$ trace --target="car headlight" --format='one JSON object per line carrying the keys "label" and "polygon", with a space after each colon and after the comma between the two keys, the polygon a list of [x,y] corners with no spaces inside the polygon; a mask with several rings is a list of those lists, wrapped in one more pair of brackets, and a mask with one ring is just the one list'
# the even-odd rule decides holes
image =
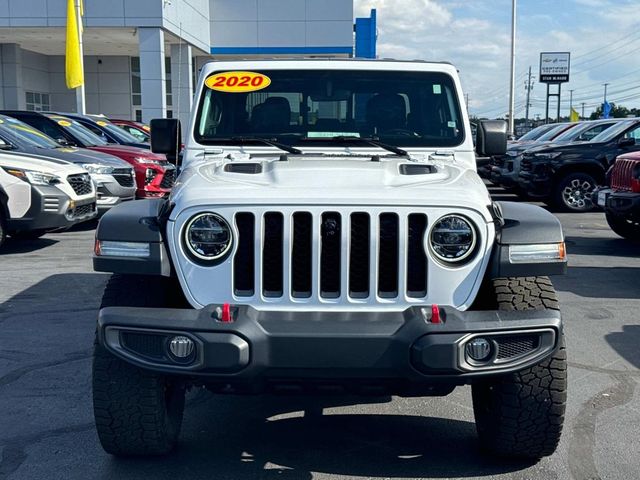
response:
{"label": "car headlight", "polygon": [[97,174],[109,174],[113,173],[114,168],[110,166],[103,165],[97,164],[83,164],[82,167],[90,173]]}
{"label": "car headlight", "polygon": [[543,153],[535,153],[534,156],[536,159],[551,160],[555,159],[561,155],[561,152],[547,152]]}
{"label": "car headlight", "polygon": [[51,185],[56,185],[61,182],[61,178],[53,174],[36,171],[19,169],[9,168],[7,167],[3,169],[8,173],[20,179],[33,185],[42,185],[46,186]]}
{"label": "car headlight", "polygon": [[226,220],[219,215],[210,212],[206,212],[194,216],[188,221],[184,230],[184,242],[186,247],[191,255],[200,260],[209,262],[218,260],[225,256],[232,247],[233,237],[231,229]]}
{"label": "car headlight", "polygon": [[153,164],[160,165],[162,161],[157,160],[157,159],[141,157],[135,157],[134,159],[137,163],[148,164]]}
{"label": "car headlight", "polygon": [[428,240],[430,249],[437,259],[445,263],[459,263],[467,259],[474,253],[477,240],[477,236],[476,231],[470,221],[459,215],[446,215],[437,220],[433,225],[429,233]]}

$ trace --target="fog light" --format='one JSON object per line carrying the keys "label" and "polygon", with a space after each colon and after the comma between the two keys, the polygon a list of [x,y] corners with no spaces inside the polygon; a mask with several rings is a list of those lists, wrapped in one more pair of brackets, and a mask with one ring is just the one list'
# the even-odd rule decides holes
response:
{"label": "fog light", "polygon": [[189,338],[185,336],[175,336],[170,340],[169,345],[169,349],[172,355],[179,359],[186,359],[193,353],[195,346],[194,342]]}
{"label": "fog light", "polygon": [[475,338],[466,343],[466,352],[468,356],[473,360],[478,361],[483,361],[488,359],[491,354],[491,345],[489,341],[483,338]]}

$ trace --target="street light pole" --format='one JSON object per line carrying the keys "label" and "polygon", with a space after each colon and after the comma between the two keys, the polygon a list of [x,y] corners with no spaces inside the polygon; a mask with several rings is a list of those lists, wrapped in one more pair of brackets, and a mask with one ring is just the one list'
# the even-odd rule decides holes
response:
{"label": "street light pole", "polygon": [[511,47],[510,88],[509,111],[509,133],[514,136],[515,130],[515,121],[514,117],[515,113],[515,59],[516,37],[516,6],[517,0],[512,0],[512,14],[511,37]]}

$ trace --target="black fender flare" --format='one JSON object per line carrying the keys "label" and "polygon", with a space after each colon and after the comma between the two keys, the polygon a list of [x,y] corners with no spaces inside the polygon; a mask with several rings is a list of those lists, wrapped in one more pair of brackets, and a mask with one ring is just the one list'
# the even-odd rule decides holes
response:
{"label": "black fender flare", "polygon": [[491,278],[560,275],[566,274],[567,266],[566,257],[564,261],[520,263],[511,263],[509,256],[509,248],[513,245],[559,244],[564,242],[564,235],[560,221],[552,214],[541,207],[525,203],[511,202],[494,202],[493,206],[496,235],[488,272]]}

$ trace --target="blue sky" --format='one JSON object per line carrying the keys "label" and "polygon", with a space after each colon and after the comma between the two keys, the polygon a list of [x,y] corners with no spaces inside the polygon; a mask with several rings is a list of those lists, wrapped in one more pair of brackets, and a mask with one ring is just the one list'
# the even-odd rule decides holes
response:
{"label": "blue sky", "polygon": [[[517,0],[516,115],[524,117],[527,69],[531,65],[534,76],[530,116],[544,115],[546,85],[538,83],[539,53],[543,51],[571,51],[571,80],[562,87],[561,113],[566,116],[569,111],[569,90],[573,89],[574,107],[580,111],[584,102],[586,116],[602,102],[604,83],[608,83],[608,99],[629,107],[640,107],[640,0]],[[464,88],[470,99],[469,108],[471,113],[491,117],[503,116],[508,110],[511,0],[355,0],[356,16],[366,16],[371,8],[378,8],[378,56],[409,59],[444,60],[452,62],[459,68]],[[550,111],[556,112],[553,103]]]}

